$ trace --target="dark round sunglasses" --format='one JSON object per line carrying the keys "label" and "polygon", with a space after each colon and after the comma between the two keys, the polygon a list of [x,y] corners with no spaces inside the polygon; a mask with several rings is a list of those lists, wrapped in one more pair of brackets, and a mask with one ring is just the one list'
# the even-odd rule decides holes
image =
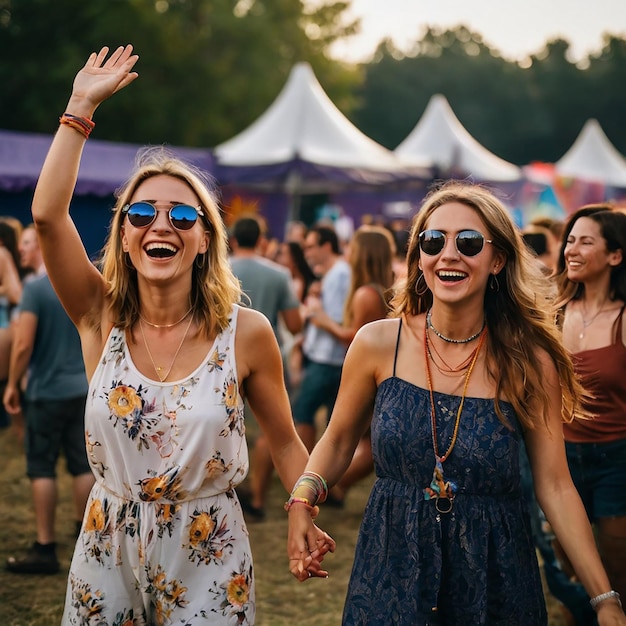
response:
{"label": "dark round sunglasses", "polygon": [[[464,230],[457,233],[454,237],[455,245],[458,252],[463,255],[470,257],[475,256],[482,251],[485,243],[493,243],[493,241],[485,238],[480,232],[472,230]],[[419,244],[421,251],[430,256],[438,255],[444,249],[446,241],[448,237],[444,232],[437,230],[425,230],[419,234]]]}
{"label": "dark round sunglasses", "polygon": [[[122,209],[122,213],[126,214],[131,225],[137,228],[145,228],[152,224],[156,218],[158,210],[153,204],[146,201],[140,201],[134,203],[125,205]],[[183,231],[191,229],[197,221],[198,217],[203,215],[201,208],[183,204],[179,204],[171,207],[168,211],[168,217],[171,224],[176,230]]]}

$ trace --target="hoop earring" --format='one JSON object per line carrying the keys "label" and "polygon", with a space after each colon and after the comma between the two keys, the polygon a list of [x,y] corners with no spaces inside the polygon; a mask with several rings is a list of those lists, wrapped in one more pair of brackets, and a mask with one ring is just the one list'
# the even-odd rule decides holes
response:
{"label": "hoop earring", "polygon": [[205,265],[207,265],[208,264],[207,259],[205,254],[199,254],[195,257],[194,262],[194,264],[197,269],[200,270],[204,269]]}
{"label": "hoop earring", "polygon": [[[419,275],[414,288],[416,295],[421,298],[430,290],[425,280],[423,273]],[[420,287],[420,281],[424,284]]]}
{"label": "hoop earring", "polygon": [[491,290],[497,293],[500,289],[499,280],[498,282],[497,274],[491,274],[489,280],[489,286]]}

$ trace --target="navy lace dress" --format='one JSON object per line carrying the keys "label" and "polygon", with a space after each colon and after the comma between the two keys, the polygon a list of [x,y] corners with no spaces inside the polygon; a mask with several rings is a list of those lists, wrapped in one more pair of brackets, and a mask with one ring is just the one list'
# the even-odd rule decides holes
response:
{"label": "navy lace dress", "polygon": [[[466,398],[456,444],[444,467],[445,480],[454,480],[459,488],[450,513],[437,513],[434,500],[424,500],[423,491],[431,482],[435,460],[432,448],[429,392],[395,376],[395,374],[380,385],[376,399],[372,428],[372,444],[377,477],[361,525],[343,618],[344,626],[444,626],[513,625],[536,626],[547,624],[546,609],[526,505],[520,483],[519,448],[522,443],[519,424],[511,405],[501,403],[513,430],[504,426],[496,416],[493,399]],[[446,450],[451,439],[460,397],[435,392],[439,449]]]}

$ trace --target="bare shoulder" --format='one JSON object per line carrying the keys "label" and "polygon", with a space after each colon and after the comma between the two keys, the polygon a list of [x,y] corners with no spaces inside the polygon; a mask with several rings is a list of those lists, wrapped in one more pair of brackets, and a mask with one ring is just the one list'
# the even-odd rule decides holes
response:
{"label": "bare shoulder", "polygon": [[390,318],[388,319],[383,319],[370,322],[361,327],[355,336],[355,340],[365,343],[373,343],[379,345],[385,345],[389,342],[395,344],[399,328],[400,319],[396,318]]}
{"label": "bare shoulder", "polygon": [[380,372],[382,377],[386,377],[386,365],[392,366],[394,353],[397,342],[398,333],[400,326],[400,320],[395,318],[372,321],[362,326],[357,333],[348,351],[352,361],[356,361],[364,366],[369,361],[375,370]]}
{"label": "bare shoulder", "polygon": [[254,309],[244,307],[240,307],[238,315],[236,335],[236,340],[239,345],[243,347],[253,347],[257,349],[261,348],[259,342],[263,343],[269,341],[275,340],[275,336],[270,323],[266,316]]}

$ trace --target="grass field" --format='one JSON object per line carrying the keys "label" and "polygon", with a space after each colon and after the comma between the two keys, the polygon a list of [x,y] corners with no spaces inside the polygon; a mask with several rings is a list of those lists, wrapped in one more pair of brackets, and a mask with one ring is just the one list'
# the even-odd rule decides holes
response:
{"label": "grass field", "polygon": [[[316,579],[304,584],[298,584],[288,571],[286,552],[286,515],[282,508],[286,495],[276,479],[272,486],[266,522],[249,525],[257,582],[257,626],[339,626],[361,515],[370,486],[368,480],[353,489],[344,510],[328,509],[321,512],[319,524],[334,537],[338,545],[336,553],[327,557],[330,579]],[[0,626],[58,626],[62,614],[66,579],[74,541],[70,484],[62,462],[59,467],[60,498],[57,521],[58,555],[62,564],[62,572],[53,576],[20,576],[7,573],[4,568],[7,556],[19,553],[34,541],[34,518],[31,505],[29,480],[25,477],[24,455],[21,446],[10,431],[4,430],[0,432],[0,590]],[[551,598],[547,596],[551,626],[564,626],[560,610]]]}

